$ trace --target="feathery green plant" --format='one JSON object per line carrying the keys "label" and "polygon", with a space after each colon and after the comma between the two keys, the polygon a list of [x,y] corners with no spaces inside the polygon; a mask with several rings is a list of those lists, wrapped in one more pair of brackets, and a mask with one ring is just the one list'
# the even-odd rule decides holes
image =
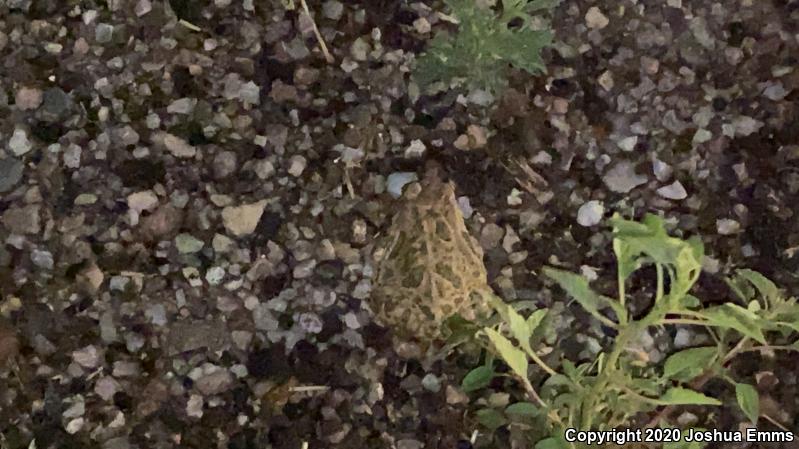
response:
{"label": "feathery green plant", "polygon": [[454,36],[442,31],[434,37],[427,50],[418,60],[414,78],[423,86],[439,81],[449,84],[457,80],[464,80],[467,87],[484,89],[495,92],[505,85],[509,65],[532,73],[543,72],[545,67],[541,59],[540,51],[552,42],[552,33],[548,30],[533,29],[533,13],[551,9],[559,0],[501,0],[500,12],[488,7],[479,7],[477,0],[445,0],[452,13],[459,22],[458,32]]}

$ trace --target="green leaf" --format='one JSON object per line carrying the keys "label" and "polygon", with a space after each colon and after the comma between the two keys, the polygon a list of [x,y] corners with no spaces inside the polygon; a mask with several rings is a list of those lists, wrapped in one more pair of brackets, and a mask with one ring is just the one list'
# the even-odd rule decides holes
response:
{"label": "green leaf", "polygon": [[587,280],[580,275],[566,271],[557,269],[550,267],[543,267],[543,273],[552,279],[573,298],[587,311],[601,321],[607,321],[608,319],[599,313],[599,307],[609,305],[613,300],[598,294],[591,289]]}
{"label": "green leaf", "polygon": [[[489,8],[482,8],[473,0],[445,0],[451,12],[459,21],[458,32],[453,35],[440,31],[431,42],[425,53],[418,57],[414,78],[420,85],[425,86],[438,81],[448,83],[464,81],[468,87],[484,89],[495,91],[507,84],[507,69],[509,65],[534,73],[545,69],[540,52],[542,48],[551,44],[552,35],[549,30],[531,30],[532,17],[528,13],[546,8],[548,1],[537,0],[531,5],[525,0],[503,0],[503,13],[499,15]],[[508,27],[509,21],[521,18],[521,27]]]}
{"label": "green leaf", "polygon": [[447,342],[453,344],[473,340],[475,335],[482,327],[464,318],[460,314],[455,314],[444,320],[444,328],[447,335]]}
{"label": "green leaf", "polygon": [[560,0],[531,0],[525,7],[526,11],[529,13],[545,9],[550,9],[554,8],[558,3],[559,5]]}
{"label": "green leaf", "polygon": [[761,328],[760,318],[755,314],[748,310],[742,307],[732,303],[726,303],[722,305],[706,309],[697,313],[709,321],[709,325],[733,329],[748,337],[753,339],[762,344],[767,344]]}
{"label": "green leaf", "polygon": [[757,424],[760,412],[759,411],[759,396],[757,390],[751,385],[743,383],[736,383],[735,387],[736,393],[736,398],[739,406],[746,416],[753,424]]}
{"label": "green leaf", "polygon": [[713,364],[718,354],[718,347],[699,347],[684,350],[670,355],[666,360],[664,366],[664,377],[675,379],[682,382],[686,382],[701,374],[705,369]]}
{"label": "green leaf", "polygon": [[488,408],[484,409],[476,411],[476,417],[479,423],[485,427],[493,431],[502,426],[508,423],[507,419],[505,418],[503,414],[496,410]]}
{"label": "green leaf", "polygon": [[721,402],[716,399],[707,396],[699,392],[692,390],[679,387],[672,387],[659,400],[664,405],[721,405]]}
{"label": "green leaf", "polygon": [[510,306],[507,306],[506,313],[507,315],[506,320],[509,324],[511,333],[525,351],[529,354],[534,353],[530,344],[530,339],[536,329],[546,315],[547,311],[546,309],[537,310],[526,319]]}
{"label": "green leaf", "polygon": [[689,310],[697,308],[701,305],[701,301],[696,297],[689,294],[681,296],[678,306],[685,310]]}
{"label": "green leaf", "polygon": [[540,309],[535,311],[527,318],[526,323],[527,326],[531,335],[535,331],[546,316],[548,312],[548,309]]}
{"label": "green leaf", "polygon": [[515,415],[527,418],[531,417],[535,417],[541,414],[541,410],[535,405],[529,402],[518,402],[508,406],[505,410],[505,415]]}
{"label": "green leaf", "polygon": [[613,241],[613,248],[617,261],[618,269],[622,282],[628,279],[630,275],[642,266],[642,260],[636,256],[641,253],[635,252],[622,238],[615,238]]}
{"label": "green leaf", "polygon": [[768,304],[774,304],[781,296],[778,288],[770,279],[755,271],[747,269],[738,269],[736,274],[750,282],[758,291],[762,297],[766,300]]}
{"label": "green leaf", "polygon": [[524,352],[513,346],[513,344],[506,338],[493,329],[485,327],[484,331],[496,349],[500,356],[516,375],[523,379],[527,379],[528,360]]}
{"label": "green leaf", "polygon": [[522,346],[526,350],[529,345],[529,339],[532,333],[527,326],[525,318],[515,310],[509,306],[508,311],[508,322],[511,333]]}
{"label": "green leaf", "polygon": [[464,392],[471,392],[488,386],[495,375],[495,372],[492,367],[486,366],[479,366],[468,373],[464,378],[461,385]]}

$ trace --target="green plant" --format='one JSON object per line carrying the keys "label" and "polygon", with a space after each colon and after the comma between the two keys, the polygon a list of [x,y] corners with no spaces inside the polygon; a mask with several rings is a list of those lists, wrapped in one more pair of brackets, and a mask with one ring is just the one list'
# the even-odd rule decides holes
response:
{"label": "green plant", "polygon": [[532,13],[550,9],[558,0],[501,0],[501,12],[486,6],[481,7],[477,0],[445,0],[459,24],[458,32],[454,36],[444,32],[438,33],[431,42],[426,52],[419,58],[414,77],[422,86],[441,81],[448,84],[456,80],[465,80],[467,87],[495,91],[505,85],[508,65],[533,73],[545,70],[540,53],[543,48],[551,43],[552,33],[548,30],[533,29],[534,19]]}
{"label": "green plant", "polygon": [[[669,236],[660,217],[649,215],[640,223],[612,217],[613,248],[617,262],[617,298],[612,298],[594,291],[582,276],[551,267],[544,268],[544,274],[554,281],[600,323],[616,332],[613,343],[589,363],[576,364],[568,360],[546,362],[535,349],[547,319],[547,309],[536,310],[526,318],[496,297],[495,306],[501,317],[500,324],[483,328],[482,332],[489,348],[510,367],[509,375],[522,384],[528,400],[512,404],[504,410],[483,409],[477,413],[478,420],[488,427],[512,423],[527,427],[537,449],[586,447],[564,439],[566,428],[582,430],[607,430],[631,425],[633,418],[648,417],[648,428],[666,425],[664,420],[676,405],[721,405],[720,401],[699,391],[710,378],[719,378],[732,383],[739,406],[747,418],[756,423],[760,415],[757,390],[751,385],[734,380],[729,365],[733,358],[745,352],[761,350],[799,350],[799,342],[786,343],[799,329],[799,306],[795,298],[785,298],[772,281],[752,270],[739,270],[727,281],[738,301],[707,307],[689,293],[700,274],[704,248],[698,237],[684,240]],[[635,342],[650,326],[702,325],[716,344],[682,350],[668,356],[662,364],[654,364],[633,347]],[[648,313],[636,319],[628,312],[626,285],[632,274],[648,264],[654,265],[656,281],[652,306]],[[464,390],[469,391],[485,387],[495,375],[493,357],[486,364],[471,371],[463,381]],[[535,384],[527,371],[531,361],[540,368]],[[693,447],[682,441],[667,445],[669,449]]]}

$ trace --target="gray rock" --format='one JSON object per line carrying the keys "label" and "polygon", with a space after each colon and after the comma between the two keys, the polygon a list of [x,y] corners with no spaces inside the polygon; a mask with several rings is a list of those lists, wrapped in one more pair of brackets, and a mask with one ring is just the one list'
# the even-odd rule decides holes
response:
{"label": "gray rock", "polygon": [[43,103],[38,112],[45,121],[53,122],[61,120],[68,114],[71,108],[71,102],[70,98],[62,89],[55,87],[45,90],[43,97]]}
{"label": "gray rock", "polygon": [[670,131],[675,134],[679,135],[687,128],[688,124],[682,120],[678,118],[674,110],[668,110],[663,116],[663,126]]}
{"label": "gray rock", "polygon": [[181,158],[190,158],[195,156],[196,152],[196,148],[181,138],[171,134],[164,133],[163,138],[163,143],[167,150],[175,156]]}
{"label": "gray rock", "polygon": [[226,229],[236,237],[250,234],[254,232],[266,206],[266,201],[262,200],[256,203],[225,207],[222,212],[223,223]]}
{"label": "gray rock", "polygon": [[299,177],[305,169],[307,165],[307,161],[305,157],[301,155],[296,155],[291,157],[288,169],[289,174],[295,177]]}
{"label": "gray rock", "polygon": [[253,319],[256,329],[264,331],[273,331],[278,329],[279,325],[278,321],[269,309],[266,304],[258,304],[253,311]]}
{"label": "gray rock", "polygon": [[411,182],[418,180],[417,174],[413,172],[396,172],[389,175],[387,179],[387,190],[390,195],[395,198],[401,198],[403,187]]}
{"label": "gray rock", "polygon": [[732,125],[734,127],[735,135],[738,136],[748,136],[758,131],[764,124],[763,122],[759,121],[747,116],[740,116],[733,120]]}
{"label": "gray rock", "polygon": [[246,104],[255,105],[260,105],[260,93],[261,89],[258,85],[251,81],[241,85],[238,94],[239,99]]}
{"label": "gray rock", "polygon": [[63,154],[63,161],[65,166],[69,168],[76,169],[80,167],[81,162],[82,150],[80,146],[74,144],[70,144],[66,149]]}
{"label": "gray rock", "polygon": [[41,226],[39,215],[39,205],[30,205],[25,207],[12,207],[5,211],[2,216],[2,222],[12,233],[19,234],[38,234],[40,230]]}
{"label": "gray rock", "polygon": [[190,254],[198,252],[203,248],[204,242],[187,233],[181,233],[175,237],[175,245],[179,253],[184,254]]}
{"label": "gray rock", "polygon": [[185,352],[205,348],[212,352],[224,349],[228,342],[228,332],[224,323],[215,321],[179,321],[169,325],[169,334],[167,340],[167,355],[171,356]]}
{"label": "gray rock", "polygon": [[121,437],[113,438],[106,441],[102,444],[102,449],[130,449],[131,445],[129,440],[127,436],[123,436]]}
{"label": "gray rock", "polygon": [[593,200],[585,203],[579,208],[577,216],[577,221],[581,226],[588,227],[598,224],[602,219],[604,212],[604,205],[599,201]]}
{"label": "gray rock", "polygon": [[32,148],[32,144],[28,138],[27,132],[21,128],[16,128],[13,132],[11,137],[8,142],[8,148],[15,156],[20,156],[29,152]]}
{"label": "gray rock", "polygon": [[99,23],[95,28],[95,39],[98,43],[103,44],[111,42],[113,36],[114,28],[112,25],[104,23]]}
{"label": "gray rock", "polygon": [[397,442],[397,449],[421,449],[425,446],[423,442],[413,439],[403,439],[398,441]]}
{"label": "gray rock", "polygon": [[731,235],[740,232],[741,228],[740,224],[737,220],[723,218],[725,219],[716,219],[717,231],[720,235]]}
{"label": "gray rock", "polygon": [[215,156],[213,163],[214,177],[217,179],[222,179],[234,173],[237,167],[237,160],[236,153],[232,151],[222,151]]}
{"label": "gray rock", "polygon": [[688,330],[680,327],[677,331],[674,342],[675,347],[679,348],[683,348],[691,345],[692,337],[692,333]]}
{"label": "gray rock", "polygon": [[85,368],[92,369],[97,367],[101,362],[102,354],[95,345],[90,345],[72,352],[72,357],[73,361]]}
{"label": "gray rock", "polygon": [[441,388],[441,382],[439,378],[435,375],[431,373],[427,373],[429,374],[425,375],[421,382],[423,387],[427,390],[434,393],[438,393]]}
{"label": "gray rock", "polygon": [[24,111],[27,110],[35,110],[42,104],[43,94],[40,89],[32,87],[22,87],[15,93],[15,104],[17,108]]}
{"label": "gray rock", "polygon": [[324,2],[322,6],[323,10],[323,16],[328,19],[335,20],[339,20],[343,16],[344,7],[342,3],[336,0],[329,0]]}
{"label": "gray rock", "polygon": [[487,223],[481,231],[480,238],[479,240],[482,247],[487,250],[497,247],[502,239],[504,235],[504,229],[494,223]]}
{"label": "gray rock", "polygon": [[24,164],[15,158],[9,157],[0,160],[0,194],[11,190],[22,178],[24,168]]}
{"label": "gray rock", "polygon": [[671,184],[657,189],[657,194],[662,197],[667,199],[674,200],[681,200],[687,198],[687,193],[684,187],[679,181],[676,181]]}
{"label": "gray rock", "polygon": [[636,187],[647,182],[646,176],[635,174],[635,167],[628,161],[622,161],[617,164],[603,176],[603,180],[610,190],[620,193],[627,193]]}
{"label": "gray rock", "polygon": [[157,195],[152,190],[144,190],[146,191],[134,192],[127,196],[127,202],[128,208],[140,213],[145,210],[149,211],[158,206],[159,202]]}
{"label": "gray rock", "polygon": [[368,54],[371,50],[371,46],[363,37],[358,37],[352,44],[350,48],[350,54],[354,60],[359,61],[366,61],[368,57]]}
{"label": "gray rock", "polygon": [[210,267],[206,273],[205,280],[211,285],[219,285],[224,278],[225,274],[225,270],[221,267]]}
{"label": "gray rock", "polygon": [[299,263],[294,267],[293,274],[294,279],[303,279],[308,277],[312,275],[317,263],[315,259],[310,259]]}
{"label": "gray rock", "polygon": [[196,380],[195,386],[199,391],[205,395],[213,395],[221,393],[228,390],[232,384],[233,380],[232,376],[229,371],[222,369],[206,375]]}
{"label": "gray rock", "polygon": [[316,313],[307,312],[300,314],[299,319],[299,323],[301,328],[307,333],[313,334],[317,334],[322,331],[323,325],[322,321]]}
{"label": "gray rock", "polygon": [[601,29],[605,27],[609,24],[609,20],[602,12],[598,7],[594,6],[589,8],[585,16],[585,23],[588,28],[597,29]]}
{"label": "gray rock", "polygon": [[764,89],[763,95],[767,98],[773,101],[778,101],[782,100],[787,96],[789,92],[784,88],[781,82],[775,82],[777,83],[770,84]]}
{"label": "gray rock", "polygon": [[152,4],[150,0],[139,0],[136,5],[134,9],[134,13],[135,13],[137,17],[141,17],[149,13],[152,9]]}
{"label": "gray rock", "polygon": [[138,133],[129,125],[125,125],[114,130],[113,135],[114,141],[118,144],[122,146],[136,145],[139,141],[140,137]]}
{"label": "gray rock", "polygon": [[704,47],[709,50],[713,50],[715,47],[715,41],[708,29],[706,20],[701,16],[697,16],[690,20],[689,26],[695,39]]}
{"label": "gray rock", "polygon": [[198,100],[195,98],[181,98],[174,101],[167,106],[167,112],[171,114],[191,114],[197,104]]}
{"label": "gray rock", "polygon": [[258,177],[262,180],[267,179],[274,175],[276,171],[274,165],[271,161],[264,159],[256,161],[253,165],[253,169]]}
{"label": "gray rock", "polygon": [[653,167],[653,172],[658,181],[664,182],[668,180],[671,176],[673,172],[673,168],[668,164],[660,160],[655,158],[652,163]]}
{"label": "gray rock", "polygon": [[295,38],[287,43],[283,44],[286,52],[292,59],[296,60],[300,60],[305,58],[309,56],[310,52],[303,39],[299,37]]}
{"label": "gray rock", "polygon": [[33,264],[39,268],[46,270],[52,270],[54,266],[54,261],[52,253],[48,251],[35,249],[31,253],[31,260]]}

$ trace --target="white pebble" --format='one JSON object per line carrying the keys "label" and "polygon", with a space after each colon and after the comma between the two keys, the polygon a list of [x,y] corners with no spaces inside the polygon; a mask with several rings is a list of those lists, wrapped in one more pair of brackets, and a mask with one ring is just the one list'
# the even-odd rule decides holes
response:
{"label": "white pebble", "polygon": [[578,209],[577,221],[581,226],[588,227],[598,224],[602,219],[604,212],[604,205],[599,201],[593,200],[585,203]]}

